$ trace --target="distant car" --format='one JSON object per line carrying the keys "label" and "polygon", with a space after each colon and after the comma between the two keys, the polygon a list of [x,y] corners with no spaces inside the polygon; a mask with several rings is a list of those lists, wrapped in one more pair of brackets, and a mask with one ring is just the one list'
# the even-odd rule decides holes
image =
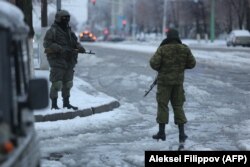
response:
{"label": "distant car", "polygon": [[81,33],[80,32],[79,38],[80,36],[80,41],[93,42],[95,42],[97,38],[96,37],[94,34],[89,31],[85,31]]}
{"label": "distant car", "polygon": [[125,38],[121,36],[117,35],[109,35],[106,40],[107,41],[116,42],[120,42],[125,40]]}
{"label": "distant car", "polygon": [[233,30],[229,35],[227,39],[227,44],[228,48],[230,46],[249,46],[250,48],[250,32],[246,30]]}

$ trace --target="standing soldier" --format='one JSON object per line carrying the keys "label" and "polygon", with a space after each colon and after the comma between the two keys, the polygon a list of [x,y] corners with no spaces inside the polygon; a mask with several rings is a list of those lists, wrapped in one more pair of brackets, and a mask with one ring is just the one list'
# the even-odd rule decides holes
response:
{"label": "standing soldier", "polygon": [[190,50],[187,46],[182,43],[179,37],[178,31],[174,29],[170,29],[167,34],[167,38],[163,41],[159,47],[156,52],[150,60],[150,66],[158,72],[157,83],[157,90],[156,99],[158,104],[157,115],[156,120],[159,125],[159,131],[157,134],[153,135],[153,139],[165,141],[166,137],[165,130],[165,124],[168,124],[169,120],[169,111],[168,104],[170,100],[174,113],[174,123],[178,125],[179,131],[179,142],[184,143],[188,136],[184,133],[184,125],[187,121],[183,108],[183,106],[185,99],[183,84],[184,80],[184,73],[185,69],[191,69],[195,67],[196,61]]}
{"label": "standing soldier", "polygon": [[61,10],[56,13],[55,17],[55,21],[50,28],[46,33],[43,44],[45,49],[45,53],[47,54],[47,58],[50,66],[50,82],[51,80],[50,97],[52,104],[51,109],[60,109],[57,105],[58,92],[62,90],[63,103],[63,107],[76,110],[79,108],[71,105],[69,101],[70,94],[70,90],[73,86],[73,82],[74,68],[77,61],[78,52],[83,54],[86,50],[77,42],[77,38],[74,32],[72,32],[69,26],[70,16],[69,12],[65,10]]}

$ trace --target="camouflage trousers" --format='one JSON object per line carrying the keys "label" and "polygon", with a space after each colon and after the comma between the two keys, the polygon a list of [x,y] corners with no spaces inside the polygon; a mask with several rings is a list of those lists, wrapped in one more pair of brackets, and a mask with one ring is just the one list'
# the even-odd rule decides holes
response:
{"label": "camouflage trousers", "polygon": [[169,106],[168,108],[169,100],[173,109],[174,115],[174,123],[177,124],[185,124],[187,121],[183,108],[183,105],[185,101],[185,96],[184,91],[182,83],[181,85],[158,85],[157,88],[157,92],[156,97],[158,105],[157,112],[157,117],[156,119],[157,123],[163,123],[168,124],[169,120]]}
{"label": "camouflage trousers", "polygon": [[74,70],[71,68],[67,69],[61,68],[51,68],[50,73],[50,80],[52,84],[51,83],[50,92],[50,98],[53,99],[58,98],[58,92],[60,91],[62,92],[62,96],[63,98],[70,97],[70,91],[73,86],[73,82]]}

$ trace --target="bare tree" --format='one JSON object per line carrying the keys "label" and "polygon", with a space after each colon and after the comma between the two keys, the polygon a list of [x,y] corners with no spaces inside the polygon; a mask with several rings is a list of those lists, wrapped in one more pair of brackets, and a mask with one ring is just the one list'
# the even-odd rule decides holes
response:
{"label": "bare tree", "polygon": [[230,0],[230,2],[232,6],[235,11],[236,16],[237,14],[238,20],[238,25],[240,29],[243,29],[244,20],[246,16],[247,6],[247,0]]}
{"label": "bare tree", "polygon": [[[178,29],[182,37],[195,37],[195,34],[198,33],[204,38],[204,35],[209,33],[209,26],[211,23],[210,19],[211,11],[211,0],[168,0],[166,5],[167,9],[166,14],[166,27],[174,27]],[[242,29],[246,28],[250,30],[250,0],[215,0],[215,32],[217,36],[222,33],[229,32],[233,29],[238,28]],[[156,31],[161,32],[163,21],[163,8],[164,0],[136,0],[135,10],[136,12],[136,22],[137,32],[149,32]],[[111,18],[110,13],[111,9],[111,5],[104,4],[103,0],[101,6],[98,6],[99,2],[95,7],[96,14],[94,19],[96,23],[100,24],[105,22],[105,24],[110,23]],[[128,27],[130,26],[130,32],[132,31],[133,15],[133,1],[124,1],[124,17],[127,19]],[[110,2],[109,0],[105,0],[105,2]]]}

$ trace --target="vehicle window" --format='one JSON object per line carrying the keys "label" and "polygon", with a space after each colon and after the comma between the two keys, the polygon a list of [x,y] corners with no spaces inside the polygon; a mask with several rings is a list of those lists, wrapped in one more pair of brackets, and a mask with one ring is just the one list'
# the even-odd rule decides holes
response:
{"label": "vehicle window", "polygon": [[23,71],[24,85],[24,87],[26,92],[27,92],[29,80],[30,80],[30,65],[29,67],[30,61],[29,63],[30,59],[27,57],[30,57],[29,52],[28,43],[27,39],[26,41],[23,41],[22,44],[22,56],[23,54],[22,58],[24,63],[23,64],[23,69],[24,67]]}
{"label": "vehicle window", "polygon": [[29,78],[28,55],[27,49],[28,49],[25,41],[17,41],[19,42],[13,41],[12,46],[13,47],[12,49],[13,53],[12,54],[14,57],[16,82],[16,90],[17,96],[25,96],[25,92],[27,92]]}
{"label": "vehicle window", "polygon": [[11,106],[13,95],[12,97],[12,92],[8,90],[12,90],[11,87],[10,80],[11,82],[10,62],[10,60],[7,56],[8,54],[8,41],[9,41],[8,37],[8,33],[6,30],[2,29],[0,29],[0,39],[1,43],[0,52],[0,93],[1,100],[0,101],[0,110],[2,118],[5,122],[11,122],[11,116],[9,112],[6,112],[11,110]]}

